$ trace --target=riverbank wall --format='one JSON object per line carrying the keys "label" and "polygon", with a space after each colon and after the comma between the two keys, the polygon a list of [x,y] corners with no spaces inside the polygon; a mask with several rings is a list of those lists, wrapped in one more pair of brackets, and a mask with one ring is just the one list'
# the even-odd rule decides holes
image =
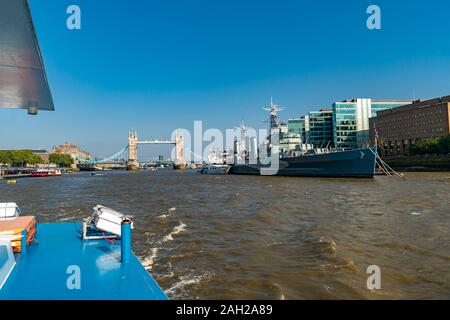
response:
{"label": "riverbank wall", "polygon": [[384,161],[396,171],[405,172],[450,172],[450,155],[426,155],[424,156],[396,157],[394,158],[385,158]]}

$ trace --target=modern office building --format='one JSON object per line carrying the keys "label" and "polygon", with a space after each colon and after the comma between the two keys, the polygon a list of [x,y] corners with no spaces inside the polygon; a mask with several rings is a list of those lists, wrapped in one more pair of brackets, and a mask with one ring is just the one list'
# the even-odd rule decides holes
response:
{"label": "modern office building", "polygon": [[288,125],[286,123],[282,122],[281,122],[278,127],[280,132],[280,138],[284,135],[288,133]]}
{"label": "modern office building", "polygon": [[295,132],[290,132],[288,128],[289,125],[285,123],[281,123],[279,127],[280,131],[279,143],[280,147],[280,152],[282,153],[286,153],[299,149],[299,148],[301,144],[301,138],[299,134]]}
{"label": "modern office building", "polygon": [[377,112],[383,110],[411,104],[413,100],[382,100],[360,99],[351,99],[333,103],[332,111],[333,117],[333,138],[335,147],[345,149],[351,149],[361,147],[370,143],[369,122],[369,118],[376,116]]}
{"label": "modern office building", "polygon": [[320,109],[322,110],[309,112],[308,115],[298,118],[288,120],[287,127],[293,145],[294,141],[299,141],[298,145],[304,144],[311,145],[316,148],[320,148],[333,147],[334,143],[333,136],[333,126],[332,109]]}
{"label": "modern office building", "polygon": [[316,148],[325,148],[334,146],[333,123],[333,114],[331,109],[322,109],[319,111],[312,111],[308,113],[308,129],[306,136],[306,143],[312,145]]}
{"label": "modern office building", "polygon": [[399,107],[378,111],[376,117],[370,119],[370,135],[373,141],[375,140],[376,132],[378,132],[378,145],[383,148],[384,154],[391,155],[405,155],[409,154],[409,147],[413,144],[422,139],[436,138],[450,134],[450,96],[424,101],[417,101],[411,104]]}
{"label": "modern office building", "polygon": [[302,143],[299,135],[295,133],[288,133],[284,135],[280,141],[280,152],[283,153],[287,153],[291,151],[299,150]]}
{"label": "modern office building", "polygon": [[302,117],[288,120],[288,132],[291,134],[296,134],[299,136],[301,143],[306,144],[307,142],[307,135],[309,132],[309,118],[308,116],[304,116]]}

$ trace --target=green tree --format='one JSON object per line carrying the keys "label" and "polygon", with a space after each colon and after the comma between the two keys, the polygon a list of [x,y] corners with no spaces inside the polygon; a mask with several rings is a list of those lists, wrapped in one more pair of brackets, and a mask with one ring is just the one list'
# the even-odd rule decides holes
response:
{"label": "green tree", "polygon": [[419,141],[411,147],[410,152],[413,155],[440,154],[440,149],[438,143],[438,139],[424,139]]}
{"label": "green tree", "polygon": [[446,154],[450,153],[450,135],[447,135],[440,138],[439,137],[438,144],[440,153]]}
{"label": "green tree", "polygon": [[8,151],[6,151],[2,150],[1,152],[0,150],[0,164],[1,164],[5,165],[10,164],[10,157],[8,153]]}
{"label": "green tree", "polygon": [[40,163],[42,163],[42,159],[37,155],[33,154],[30,150],[6,150],[4,151],[0,151],[0,163],[6,165],[14,166],[18,166],[22,167],[28,164],[33,165]]}
{"label": "green tree", "polygon": [[71,166],[74,162],[72,157],[68,154],[59,154],[53,153],[55,154],[51,154],[49,158],[50,162],[57,165],[61,167],[67,167]]}
{"label": "green tree", "polygon": [[41,157],[39,155],[33,154],[31,154],[27,156],[26,163],[30,165],[34,165],[41,164],[43,162]]}

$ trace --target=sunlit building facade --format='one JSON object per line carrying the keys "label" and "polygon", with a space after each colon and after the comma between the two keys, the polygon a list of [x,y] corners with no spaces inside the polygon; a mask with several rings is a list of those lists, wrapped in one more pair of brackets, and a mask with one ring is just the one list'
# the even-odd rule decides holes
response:
{"label": "sunlit building facade", "polygon": [[322,109],[319,111],[313,111],[309,112],[308,117],[308,125],[309,129],[306,135],[306,143],[312,145],[316,148],[325,148],[334,146],[333,123],[333,114],[331,109]]}
{"label": "sunlit building facade", "polygon": [[374,141],[377,135],[377,143],[385,155],[408,155],[410,147],[421,140],[437,138],[450,134],[450,96],[447,96],[425,101],[417,101],[412,104],[400,107],[379,111],[376,117],[370,119],[370,130],[372,141]]}
{"label": "sunlit building facade", "polygon": [[369,119],[376,116],[377,112],[410,104],[414,101],[410,100],[382,100],[360,99],[352,99],[333,103],[332,111],[333,117],[333,138],[335,147],[342,149],[350,149],[359,148],[364,146],[370,144]]}
{"label": "sunlit building facade", "polygon": [[291,134],[296,134],[299,136],[300,142],[304,144],[307,143],[307,135],[309,131],[309,118],[308,116],[304,116],[302,117],[288,120],[288,132]]}
{"label": "sunlit building facade", "polygon": [[279,143],[280,147],[280,152],[282,153],[286,153],[299,149],[301,144],[302,144],[301,140],[301,136],[299,133],[290,131],[289,128],[289,121],[288,124],[284,123],[283,123],[279,126],[280,130],[280,139]]}

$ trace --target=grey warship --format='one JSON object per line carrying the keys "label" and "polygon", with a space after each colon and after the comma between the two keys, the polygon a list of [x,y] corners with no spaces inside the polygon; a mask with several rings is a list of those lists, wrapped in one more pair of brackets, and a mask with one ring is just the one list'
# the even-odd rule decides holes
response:
{"label": "grey warship", "polygon": [[[234,154],[234,162],[229,170],[229,174],[254,175],[300,176],[319,177],[343,177],[366,178],[373,178],[375,174],[376,162],[376,148],[369,147],[350,150],[320,149],[312,149],[291,154],[290,155],[280,154],[276,151],[278,146],[279,122],[277,118],[277,112],[281,110],[271,101],[271,106],[267,109],[270,113],[270,132],[266,142],[267,154],[268,158],[272,157],[270,162],[261,158],[261,152],[258,152],[257,158],[252,161],[246,156],[239,160],[235,149]],[[272,159],[276,159],[276,164]],[[276,155],[277,158],[272,158]]]}

